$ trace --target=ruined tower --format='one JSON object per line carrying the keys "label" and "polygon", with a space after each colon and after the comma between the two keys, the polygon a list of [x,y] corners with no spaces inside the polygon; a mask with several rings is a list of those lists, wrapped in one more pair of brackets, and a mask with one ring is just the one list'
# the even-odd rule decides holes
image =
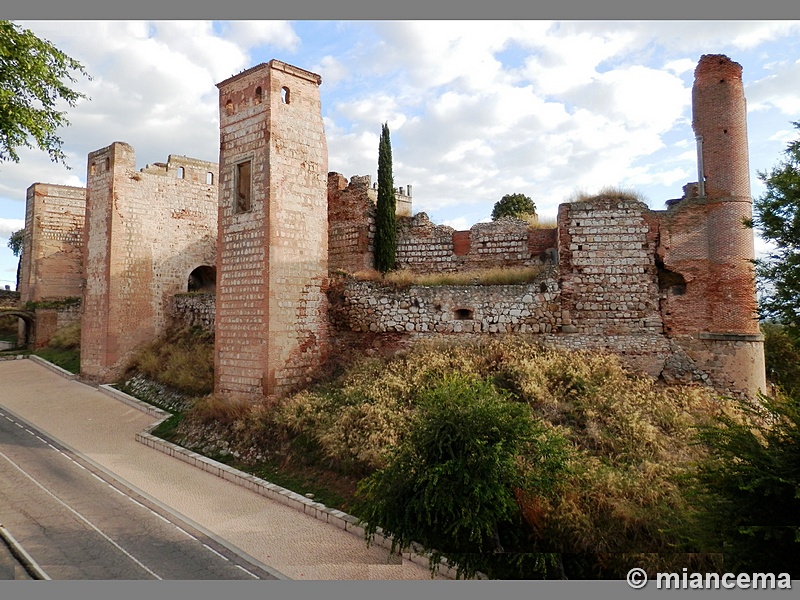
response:
{"label": "ruined tower", "polygon": [[703,55],[696,68],[692,94],[693,126],[698,146],[699,194],[671,205],[662,220],[659,254],[663,262],[660,277],[665,332],[676,340],[696,363],[710,373],[717,388],[747,390],[751,395],[765,387],[763,344],[757,320],[754,273],[753,269],[754,247],[753,230],[743,224],[753,215],[750,188],[745,99],[742,80],[742,66],[723,55]]}
{"label": "ruined tower", "polygon": [[321,76],[273,59],[219,83],[220,135],[220,177],[215,350],[215,391],[229,396],[253,400],[302,385],[324,357],[327,346],[327,320],[324,287],[328,270],[327,177],[327,153],[319,91]]}
{"label": "ruined tower", "polygon": [[155,163],[137,171],[134,149],[126,143],[117,142],[89,154],[88,162],[84,243],[84,271],[86,280],[82,304],[81,351],[81,376],[94,381],[109,382],[121,375],[133,353],[139,346],[154,341],[167,327],[171,313],[172,298],[177,293],[187,291],[189,275],[197,268],[216,264],[217,164],[172,154],[166,163]]}

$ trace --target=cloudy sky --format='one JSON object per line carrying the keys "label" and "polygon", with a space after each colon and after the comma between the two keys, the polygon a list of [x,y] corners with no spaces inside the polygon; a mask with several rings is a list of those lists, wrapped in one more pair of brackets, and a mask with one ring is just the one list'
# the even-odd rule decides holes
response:
{"label": "cloudy sky", "polygon": [[6,246],[9,233],[23,226],[26,188],[35,182],[85,186],[86,154],[118,140],[134,146],[139,168],[174,154],[218,161],[217,82],[273,57],[322,75],[322,107],[329,150],[329,169],[346,175],[376,175],[378,140],[382,121],[390,126],[396,186],[414,185],[414,211],[425,211],[436,222],[463,229],[490,216],[493,204],[507,193],[521,192],[532,197],[541,215],[554,218],[558,204],[577,191],[592,192],[609,185],[639,190],[653,209],[662,209],[666,200],[680,196],[683,184],[696,180],[696,152],[690,110],[693,70],[701,54],[726,54],[744,66],[753,196],[764,192],[755,174],[776,165],[800,115],[800,22],[573,21],[293,22],[22,21],[25,26],[84,64],[92,80],[81,79],[76,87],[90,97],[68,112],[71,126],[61,131],[71,171],[49,162],[44,152],[22,150],[20,164],[0,163],[0,286],[15,284],[16,260]]}

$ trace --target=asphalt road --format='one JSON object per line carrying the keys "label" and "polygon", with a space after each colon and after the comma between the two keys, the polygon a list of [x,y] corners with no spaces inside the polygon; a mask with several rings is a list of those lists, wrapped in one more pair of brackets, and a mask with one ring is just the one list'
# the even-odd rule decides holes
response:
{"label": "asphalt road", "polygon": [[248,562],[238,555],[98,470],[27,424],[19,422],[0,407],[0,521],[51,579],[107,580],[162,579],[166,580],[237,579],[276,579],[271,574]]}

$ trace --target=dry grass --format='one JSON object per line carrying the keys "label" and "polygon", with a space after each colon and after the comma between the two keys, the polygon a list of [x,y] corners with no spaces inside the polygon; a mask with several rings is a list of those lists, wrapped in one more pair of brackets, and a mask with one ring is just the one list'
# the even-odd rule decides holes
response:
{"label": "dry grass", "polygon": [[168,386],[188,395],[202,396],[210,393],[213,389],[214,365],[213,335],[193,330],[169,331],[165,336],[141,349],[131,361],[129,371],[138,372],[153,380]]}
{"label": "dry grass", "polygon": [[361,271],[354,273],[353,277],[361,281],[371,281],[397,288],[405,288],[413,286],[433,287],[438,286],[495,285],[508,285],[529,283],[535,280],[544,271],[540,265],[531,267],[499,267],[448,273],[419,274],[407,269],[402,269],[388,273],[383,276],[377,271]]}
{"label": "dry grass", "polygon": [[557,217],[544,217],[534,216],[526,220],[530,229],[555,229],[557,226]]}
{"label": "dry grass", "polygon": [[48,345],[53,348],[68,349],[74,349],[79,348],[81,336],[81,325],[79,321],[62,328],[55,333],[51,338]]}
{"label": "dry grass", "polygon": [[628,201],[635,201],[647,203],[646,197],[639,192],[632,188],[613,186],[605,186],[596,193],[591,194],[583,190],[576,190],[564,201],[568,203],[581,202],[603,198]]}

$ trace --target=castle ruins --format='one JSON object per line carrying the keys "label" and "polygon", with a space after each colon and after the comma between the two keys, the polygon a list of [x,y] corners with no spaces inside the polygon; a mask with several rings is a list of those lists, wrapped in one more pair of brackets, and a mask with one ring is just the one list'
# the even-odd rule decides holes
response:
{"label": "castle ruins", "polygon": [[398,263],[415,272],[454,272],[494,266],[540,266],[536,281],[516,285],[389,288],[343,275],[372,268],[375,204],[370,178],[330,173],[319,97],[320,76],[273,59],[219,83],[220,165],[179,156],[136,170],[133,148],[119,141],[88,155],[86,189],[36,183],[28,189],[20,288],[21,302],[36,314],[27,320],[31,344],[41,346],[65,323],[81,320],[81,377],[106,383],[119,378],[136,348],[157,338],[174,321],[215,331],[215,391],[224,396],[252,400],[297,389],[310,382],[327,359],[382,345],[402,346],[427,337],[463,340],[499,335],[528,335],[552,346],[611,350],[634,368],[669,382],[702,382],[724,393],[751,395],[765,388],[763,345],[756,316],[753,232],[742,224],[751,211],[745,104],[740,66],[723,55],[704,55],[697,66],[692,94],[693,126],[697,139],[699,181],[685,186],[682,198],[668,201],[666,210],[656,211],[633,199],[609,195],[560,205],[555,228],[531,229],[526,222],[511,220],[477,224],[466,232],[432,224],[424,213],[411,216],[411,185],[398,192]]}

